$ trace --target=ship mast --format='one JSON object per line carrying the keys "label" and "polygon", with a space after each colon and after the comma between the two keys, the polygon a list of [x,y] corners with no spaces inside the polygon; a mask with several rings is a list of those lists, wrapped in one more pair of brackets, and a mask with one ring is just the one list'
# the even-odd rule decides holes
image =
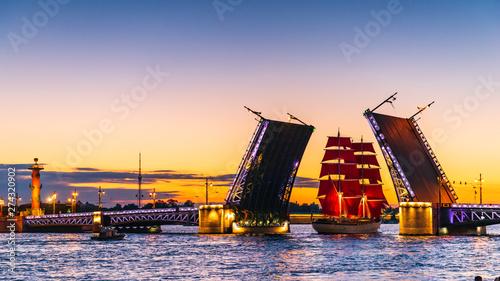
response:
{"label": "ship mast", "polygon": [[338,164],[338,179],[339,187],[338,185],[339,191],[338,195],[339,197],[339,213],[341,217],[342,215],[342,196],[341,177],[341,165],[340,160],[341,162],[340,151],[340,129],[338,129],[338,137],[337,135],[338,145],[337,147],[338,151],[338,156],[337,160]]}
{"label": "ship mast", "polygon": [[363,141],[363,137],[361,137],[361,180],[362,198],[362,211],[363,217],[366,217],[365,205],[366,195],[365,197],[364,180],[364,158]]}

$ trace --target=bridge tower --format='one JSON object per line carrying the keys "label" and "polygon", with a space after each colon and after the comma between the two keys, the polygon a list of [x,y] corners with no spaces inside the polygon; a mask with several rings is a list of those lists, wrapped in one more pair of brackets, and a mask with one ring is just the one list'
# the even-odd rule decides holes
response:
{"label": "bridge tower", "polygon": [[31,199],[31,214],[34,215],[43,215],[43,211],[40,208],[41,199],[40,196],[40,191],[42,187],[42,184],[40,184],[40,171],[44,169],[42,165],[38,165],[38,158],[34,158],[35,164],[36,165],[30,166],[27,168],[32,171],[32,182],[29,186],[32,192]]}

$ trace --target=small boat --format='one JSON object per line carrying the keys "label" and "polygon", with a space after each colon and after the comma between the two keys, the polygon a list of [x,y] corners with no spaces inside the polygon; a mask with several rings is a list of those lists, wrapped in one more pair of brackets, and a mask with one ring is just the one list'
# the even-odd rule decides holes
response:
{"label": "small boat", "polygon": [[99,233],[93,233],[93,235],[91,237],[92,240],[97,240],[101,241],[106,240],[122,240],[126,235],[121,233],[117,233],[117,230],[109,227],[102,227]]}
{"label": "small boat", "polygon": [[388,204],[382,190],[382,182],[379,169],[380,169],[372,143],[354,142],[348,137],[340,137],[340,131],[337,137],[329,137],[326,147],[320,175],[320,184],[318,192],[318,198],[322,206],[322,212],[326,217],[312,221],[313,228],[320,234],[366,234],[378,232],[381,222],[381,211]]}

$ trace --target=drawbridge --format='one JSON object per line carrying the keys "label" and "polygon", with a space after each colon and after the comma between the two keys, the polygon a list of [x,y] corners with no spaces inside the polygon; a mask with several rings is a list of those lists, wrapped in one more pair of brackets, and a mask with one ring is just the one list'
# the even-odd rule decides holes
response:
{"label": "drawbridge", "polygon": [[404,118],[375,113],[374,111],[384,104],[395,102],[395,93],[372,110],[368,109],[363,113],[374,134],[379,145],[391,176],[400,206],[400,216],[407,216],[400,221],[400,233],[405,234],[484,234],[486,225],[496,224],[500,223],[500,206],[487,204],[457,204],[458,197],[434,152],[419,126],[415,117],[427,108],[431,106],[434,102],[421,109],[415,114],[408,118]]}
{"label": "drawbridge", "polygon": [[292,189],[301,159],[310,138],[315,128],[306,124],[289,113],[289,120],[296,120],[301,124],[270,120],[262,117],[260,113],[247,108],[252,113],[258,116],[258,124],[256,129],[240,164],[232,185],[226,196],[226,205],[231,206],[235,211],[235,224],[242,226],[274,226],[283,224],[288,218],[288,206]]}
{"label": "drawbridge", "polygon": [[458,198],[450,182],[429,143],[416,121],[415,116],[423,110],[409,118],[403,118],[375,113],[371,110],[367,110],[364,114],[372,129],[379,144],[388,167],[396,192],[399,202],[409,201],[441,203],[455,203]]}

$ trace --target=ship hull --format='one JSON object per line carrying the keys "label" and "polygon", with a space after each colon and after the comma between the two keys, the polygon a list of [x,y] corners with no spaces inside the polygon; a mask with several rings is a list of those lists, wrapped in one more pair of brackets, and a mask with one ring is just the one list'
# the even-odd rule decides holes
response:
{"label": "ship hull", "polygon": [[366,234],[377,233],[381,225],[381,221],[374,221],[352,222],[343,222],[324,220],[319,220],[312,222],[312,227],[320,234]]}

